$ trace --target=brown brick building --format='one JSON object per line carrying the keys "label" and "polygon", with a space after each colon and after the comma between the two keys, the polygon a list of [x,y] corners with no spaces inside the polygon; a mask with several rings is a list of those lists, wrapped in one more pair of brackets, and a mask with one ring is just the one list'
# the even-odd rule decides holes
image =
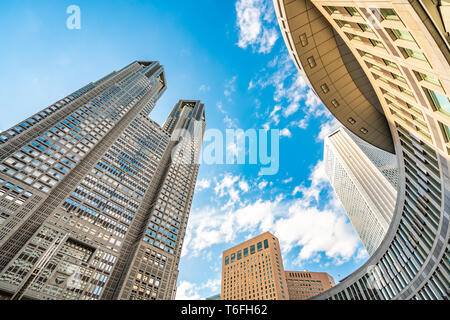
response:
{"label": "brown brick building", "polygon": [[223,252],[221,295],[221,300],[289,300],[289,299],[281,253],[278,239],[269,232],[257,236]]}
{"label": "brown brick building", "polygon": [[284,271],[281,253],[278,239],[268,231],[254,238],[253,238],[223,252],[221,295],[221,300],[303,300],[320,293],[334,286],[334,280],[329,274],[322,272]]}
{"label": "brown brick building", "polygon": [[287,284],[289,295],[290,300],[305,300],[311,297],[321,293],[329,289],[335,285],[334,278],[327,273],[323,272],[295,271],[285,271],[285,276]]}

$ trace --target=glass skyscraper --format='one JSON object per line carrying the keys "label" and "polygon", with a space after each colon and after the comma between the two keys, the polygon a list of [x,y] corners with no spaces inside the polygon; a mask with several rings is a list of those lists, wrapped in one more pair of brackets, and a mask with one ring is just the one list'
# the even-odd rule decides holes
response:
{"label": "glass skyscraper", "polygon": [[204,105],[200,101],[180,100],[162,127],[148,117],[166,87],[163,67],[156,61],[135,61],[126,67],[84,87],[0,134],[0,298],[7,299],[171,299],[175,297],[179,260],[198,171],[198,158],[206,125]]}

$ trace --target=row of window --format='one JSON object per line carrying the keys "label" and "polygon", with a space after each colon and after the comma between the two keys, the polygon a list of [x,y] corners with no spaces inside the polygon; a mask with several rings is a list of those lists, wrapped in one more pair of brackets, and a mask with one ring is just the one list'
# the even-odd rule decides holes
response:
{"label": "row of window", "polygon": [[269,247],[268,240],[266,239],[262,242],[258,242],[256,245],[256,250],[255,249],[255,245],[251,245],[249,248],[245,248],[242,250],[237,251],[237,253],[233,253],[229,256],[225,256],[225,265],[227,265],[236,261],[237,258],[237,262],[238,261],[242,259],[242,255],[244,258],[246,257],[250,254],[255,254],[257,249],[258,252],[263,249],[263,242],[264,244],[264,249],[266,249]]}

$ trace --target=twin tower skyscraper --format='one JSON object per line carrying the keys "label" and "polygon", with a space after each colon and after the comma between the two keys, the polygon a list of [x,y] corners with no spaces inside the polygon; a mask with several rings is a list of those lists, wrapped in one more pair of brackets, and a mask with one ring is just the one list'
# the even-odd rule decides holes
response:
{"label": "twin tower skyscraper", "polygon": [[156,61],[135,61],[126,67],[84,87],[0,134],[0,299],[175,299],[179,261],[199,167],[198,158],[206,125],[204,105],[198,100],[179,100],[162,127],[148,117],[166,87],[163,67]]}

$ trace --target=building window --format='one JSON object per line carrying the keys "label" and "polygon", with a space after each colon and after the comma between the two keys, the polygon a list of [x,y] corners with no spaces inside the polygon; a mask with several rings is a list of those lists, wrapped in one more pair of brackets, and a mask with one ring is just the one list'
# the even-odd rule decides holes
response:
{"label": "building window", "polygon": [[340,13],[338,9],[334,6],[324,6],[325,10],[330,14],[338,14]]}
{"label": "building window", "polygon": [[442,87],[440,82],[439,79],[436,78],[425,74],[420,72],[415,72],[416,76],[417,77],[419,81],[425,81],[437,86]]}
{"label": "building window", "polygon": [[325,82],[324,84],[323,84],[320,86],[323,93],[325,94],[329,92],[329,88]]}
{"label": "building window", "polygon": [[262,242],[258,242],[257,245],[257,250],[258,252],[262,250]]}
{"label": "building window", "polygon": [[376,40],[372,39],[369,39],[369,40],[372,44],[375,47],[379,47],[384,48],[384,46],[381,41]]}
{"label": "building window", "polygon": [[311,56],[307,58],[307,61],[311,68],[315,67],[316,65],[316,64],[315,60],[313,56]]}
{"label": "building window", "polygon": [[336,22],[341,28],[344,27],[352,28],[352,26],[347,21],[339,20],[335,20]]}
{"label": "building window", "polygon": [[364,33],[365,32],[369,32],[373,33],[373,30],[366,24],[358,23],[358,25]]}
{"label": "building window", "polygon": [[415,42],[414,38],[412,36],[409,32],[405,30],[393,29],[387,29],[391,35],[394,41],[395,40],[397,39],[404,40],[412,42]]}
{"label": "building window", "polygon": [[348,122],[352,124],[355,124],[356,122],[356,120],[351,117],[349,119],[348,117]]}
{"label": "building window", "polygon": [[264,241],[264,248],[267,249],[268,247],[268,241],[266,238]]}
{"label": "building window", "polygon": [[383,70],[378,66],[370,63],[368,64],[370,68],[378,71],[383,72]]}
{"label": "building window", "polygon": [[250,247],[250,253],[253,254],[255,253],[255,246],[253,245],[251,246]]}
{"label": "building window", "polygon": [[399,69],[396,63],[393,62],[389,60],[385,59],[383,59],[383,61],[386,65],[387,66],[392,67],[396,69]]}
{"label": "building window", "polygon": [[231,254],[231,262],[232,264],[235,260],[235,253]]}
{"label": "building window", "polygon": [[244,248],[243,253],[244,253],[244,257],[247,257],[248,255],[248,248]]}
{"label": "building window", "polygon": [[357,9],[353,7],[345,7],[346,11],[352,16],[360,16],[360,15]]}
{"label": "building window", "polygon": [[433,104],[436,108],[436,109],[445,114],[450,117],[450,103],[449,99],[445,96],[435,91],[429,89],[425,89],[428,93],[432,100]]}
{"label": "building window", "polygon": [[360,37],[357,35],[349,33],[345,33],[350,40],[355,40],[362,41],[361,37]]}
{"label": "building window", "polygon": [[393,9],[387,8],[380,8],[378,11],[381,15],[383,19],[389,20],[400,21],[400,19]]}
{"label": "building window", "polygon": [[450,127],[444,124],[440,123],[440,124],[444,138],[445,142],[448,143],[450,142]]}
{"label": "building window", "polygon": [[307,33],[304,33],[300,35],[299,38],[302,45],[304,48],[307,44],[308,46],[308,40],[306,34]]}
{"label": "building window", "polygon": [[401,86],[398,86],[399,90],[404,93],[408,94],[409,96],[414,97],[414,96],[413,92],[408,89],[405,88]]}
{"label": "building window", "polygon": [[428,61],[427,60],[424,54],[419,51],[414,50],[405,48],[400,48],[405,57],[409,57],[424,61]]}

